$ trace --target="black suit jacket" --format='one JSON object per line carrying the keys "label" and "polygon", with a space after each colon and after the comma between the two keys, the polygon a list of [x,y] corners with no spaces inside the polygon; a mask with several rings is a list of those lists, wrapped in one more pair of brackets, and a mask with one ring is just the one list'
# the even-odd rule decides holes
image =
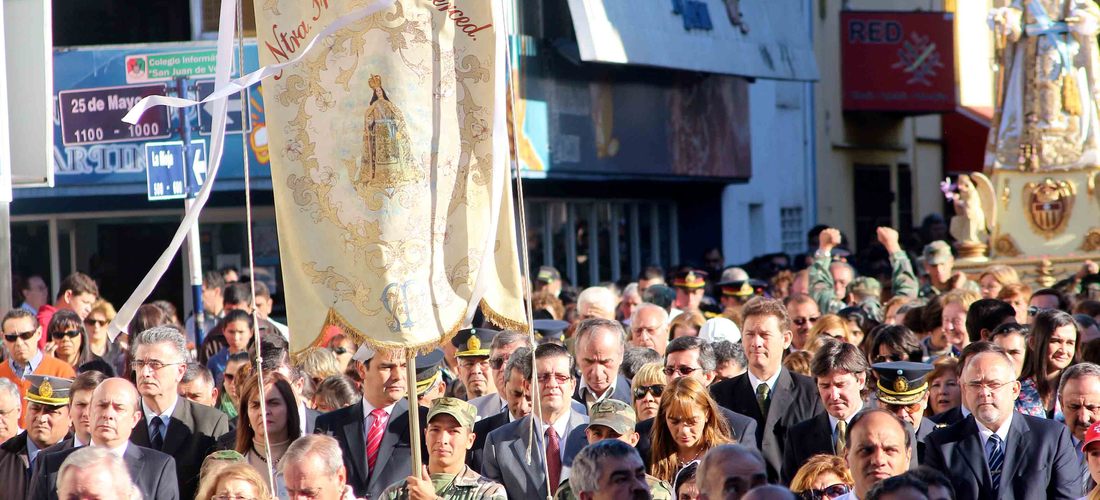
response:
{"label": "black suit jacket", "polygon": [[1074,499],[1080,496],[1082,475],[1081,466],[1071,443],[1071,437],[1065,425],[1051,420],[1013,413],[1006,443],[999,495],[994,495],[984,447],[973,415],[954,425],[935,431],[926,438],[925,464],[948,475],[956,491],[956,498],[981,500],[1020,499]]}
{"label": "black suit jacket", "polygon": [[738,376],[711,386],[712,396],[719,405],[752,418],[757,422],[757,445],[767,462],[769,482],[777,482],[782,465],[782,457],[788,429],[822,412],[823,408],[815,383],[811,378],[798,374],[792,374],[785,368],[781,368],[778,378],[770,396],[770,404],[767,416],[762,415],[756,399],[756,390],[751,385],[747,372]]}
{"label": "black suit jacket", "polygon": [[811,457],[818,454],[835,454],[834,444],[832,435],[833,431],[828,413],[822,412],[815,416],[793,426],[787,431],[784,447],[782,466],[780,472],[782,484],[788,484],[803,464]]}
{"label": "black suit jacket", "polygon": [[[756,441],[756,434],[757,426],[756,421],[751,418],[719,406],[719,410],[726,419],[733,437],[738,443],[751,448],[757,448]],[[654,418],[650,418],[636,423],[636,430],[639,434],[639,440],[636,447],[648,469],[651,464],[652,433]]]}
{"label": "black suit jacket", "polygon": [[[632,406],[633,402],[631,391],[631,382],[620,374],[617,378],[614,390],[610,396],[611,399],[618,400]],[[573,396],[573,400],[580,402],[587,411],[587,406],[581,393],[581,385],[578,379]]]}
{"label": "black suit jacket", "polygon": [[[163,447],[160,451],[174,458],[181,499],[189,499],[194,497],[198,486],[198,478],[201,465],[206,456],[215,448],[216,439],[229,431],[228,417],[219,410],[192,402],[180,396],[174,409],[165,436]],[[130,442],[145,448],[151,448],[147,423],[144,415],[131,433]]]}
{"label": "black suit jacket", "polygon": [[951,409],[927,418],[936,424],[945,424],[949,426],[963,420],[963,417],[961,407],[958,406]]}
{"label": "black suit jacket", "polygon": [[[378,457],[374,469],[368,471],[365,442],[363,402],[321,415],[317,418],[315,432],[319,434],[327,434],[335,438],[340,445],[347,474],[347,484],[352,486],[356,497],[378,498],[386,487],[409,476],[412,471],[408,400],[402,399],[397,402],[392,411],[380,445]],[[427,409],[417,406],[422,430],[426,425]],[[422,439],[422,460],[427,460],[427,451]]]}
{"label": "black suit jacket", "polygon": [[[144,499],[169,500],[177,500],[190,497],[181,497],[178,488],[175,463],[172,457],[163,453],[130,443],[126,448],[123,457],[132,480],[141,492]],[[27,498],[31,500],[57,500],[57,475],[62,464],[69,455],[82,448],[69,448],[61,451],[44,453],[37,458],[35,471],[31,481],[32,489]]]}
{"label": "black suit jacket", "polygon": [[467,465],[476,471],[480,473],[483,459],[483,450],[489,433],[505,424],[509,423],[509,414],[507,409],[494,415],[483,419],[474,424],[475,441],[473,446],[467,456]]}

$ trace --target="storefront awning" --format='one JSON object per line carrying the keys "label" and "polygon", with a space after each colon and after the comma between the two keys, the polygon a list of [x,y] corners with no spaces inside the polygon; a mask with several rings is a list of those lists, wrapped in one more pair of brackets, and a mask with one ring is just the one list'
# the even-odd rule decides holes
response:
{"label": "storefront awning", "polygon": [[743,2],[736,0],[658,0],[641,9],[637,0],[568,0],[582,61],[642,65],[765,79],[815,81],[820,77],[805,22],[810,14],[802,11],[805,2],[790,0],[778,0]]}
{"label": "storefront awning", "polygon": [[944,168],[946,174],[958,174],[983,171],[984,156],[993,112],[991,108],[978,108],[959,106],[956,111],[942,115],[942,127],[944,146]]}

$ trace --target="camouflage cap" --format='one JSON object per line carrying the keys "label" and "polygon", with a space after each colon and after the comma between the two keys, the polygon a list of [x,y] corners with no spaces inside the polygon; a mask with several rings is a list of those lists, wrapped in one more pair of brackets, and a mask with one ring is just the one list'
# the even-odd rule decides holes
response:
{"label": "camouflage cap", "polygon": [[25,395],[25,399],[29,402],[50,406],[65,406],[69,404],[70,398],[70,388],[72,384],[72,379],[55,377],[44,375],[29,375],[25,378],[30,384]]}
{"label": "camouflage cap", "polygon": [[460,425],[468,429],[472,430],[477,415],[477,411],[475,407],[469,403],[453,397],[443,397],[435,400],[432,404],[427,416],[427,421],[430,422],[436,416],[442,414],[446,414],[455,418]]}
{"label": "camouflage cap", "polygon": [[621,436],[634,431],[636,423],[636,414],[633,408],[627,403],[612,399],[606,399],[594,404],[589,411],[590,415],[588,426],[599,425],[606,426]]}
{"label": "camouflage cap", "polygon": [[937,240],[925,246],[922,253],[922,259],[925,264],[934,265],[939,265],[947,262],[953,258],[950,246],[946,242],[941,240]]}
{"label": "camouflage cap", "polygon": [[863,296],[869,296],[877,298],[881,296],[882,288],[881,284],[876,278],[870,277],[862,276],[854,279],[848,284],[848,293]]}

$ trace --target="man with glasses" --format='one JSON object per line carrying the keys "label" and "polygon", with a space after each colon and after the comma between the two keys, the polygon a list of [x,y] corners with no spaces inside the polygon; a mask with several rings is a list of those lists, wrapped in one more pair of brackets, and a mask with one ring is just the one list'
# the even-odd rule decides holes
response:
{"label": "man with glasses", "polygon": [[792,335],[791,351],[796,351],[803,350],[810,330],[821,315],[818,305],[810,296],[803,294],[794,294],[785,299],[785,305],[791,320],[793,337]]}
{"label": "man with glasses", "polygon": [[9,357],[0,364],[0,378],[8,379],[19,388],[20,414],[26,416],[26,396],[30,383],[27,377],[31,374],[71,379],[75,376],[74,368],[66,363],[44,353],[39,347],[44,330],[39,324],[35,316],[23,309],[13,309],[6,314],[0,322],[4,337],[4,344]]}
{"label": "man with glasses", "polygon": [[719,405],[752,418],[757,422],[756,443],[767,463],[769,480],[778,482],[787,429],[812,417],[822,411],[821,399],[817,393],[815,382],[808,377],[791,372],[782,365],[784,351],[790,345],[792,336],[789,317],[781,302],[774,299],[759,297],[747,303],[743,309],[744,321],[742,340],[748,361],[747,373],[711,386],[711,394]]}
{"label": "man with glasses", "polygon": [[1071,436],[1065,425],[1052,420],[1028,416],[1015,412],[1014,403],[1020,391],[1020,383],[1016,380],[1011,361],[1001,350],[978,353],[964,365],[961,378],[963,398],[972,413],[965,419],[944,429],[933,432],[926,440],[926,465],[947,473],[959,498],[990,500],[1001,498],[1049,498],[1072,499],[1080,496],[1082,472],[1079,461],[1073,449]]}
{"label": "man with glasses", "polygon": [[179,386],[187,369],[187,350],[184,334],[176,327],[165,326],[152,328],[134,335],[131,341],[133,356],[130,363],[141,399],[142,416],[130,437],[134,444],[168,454],[174,457],[181,498],[192,498],[197,488],[200,467],[205,456],[215,444],[217,438],[229,431],[227,415],[217,409],[198,404],[179,396]]}
{"label": "man with glasses", "polygon": [[634,313],[630,319],[630,343],[634,346],[652,349],[663,356],[669,341],[668,312],[663,308],[654,304],[644,303],[634,309]]}
{"label": "man with glasses", "polygon": [[[578,450],[571,450],[566,447],[566,439],[574,429],[588,424],[588,417],[571,409],[570,397],[575,387],[573,358],[566,348],[557,344],[549,343],[540,345],[535,349],[534,380],[529,380],[529,385],[537,389],[537,397],[532,414],[498,428],[488,435],[483,451],[482,475],[504,485],[509,498],[544,498],[556,492],[562,480],[569,477],[569,466]],[[526,451],[532,448],[545,451],[545,457],[537,455],[529,462]],[[542,444],[534,447],[529,428],[534,419],[535,438]],[[547,492],[547,477],[551,486]]]}
{"label": "man with glasses", "polygon": [[0,482],[3,486],[4,497],[22,499],[28,490],[30,474],[33,470],[37,459],[43,451],[59,443],[68,432],[71,422],[68,404],[72,380],[46,376],[30,375],[31,385],[25,398],[28,400],[27,431],[3,443],[0,447]]}
{"label": "man with glasses", "polygon": [[928,364],[905,361],[878,362],[872,365],[878,379],[877,386],[879,405],[892,413],[908,425],[915,433],[916,440],[912,463],[913,469],[922,462],[926,452],[923,440],[937,428],[935,423],[923,417],[929,401],[928,384],[926,378],[934,367]]}
{"label": "man with glasses", "polygon": [[[505,366],[513,352],[520,347],[530,347],[530,341],[527,335],[516,331],[506,330],[496,333],[492,338],[489,353],[488,362],[496,390],[492,393],[473,398],[468,401],[477,409],[477,421],[493,416],[507,410],[507,402],[503,394],[498,393],[504,389],[507,376]],[[460,357],[459,361],[460,367],[465,361]]]}
{"label": "man with glasses", "polygon": [[[466,400],[471,401],[487,395],[496,396],[497,388],[495,378],[490,369],[490,346],[497,331],[484,328],[467,328],[459,331],[452,339],[451,343],[456,349],[456,354],[459,380],[465,390]],[[483,417],[500,412],[498,407],[495,411],[488,411],[488,404],[486,408],[487,414],[483,414],[479,407],[479,416]]]}
{"label": "man with glasses", "polygon": [[854,416],[863,409],[862,392],[866,387],[867,375],[869,368],[866,358],[856,346],[843,342],[828,340],[818,349],[811,361],[810,371],[814,378],[825,412],[790,427],[787,431],[781,472],[782,484],[789,484],[803,463],[815,454],[831,454],[843,456],[845,449],[846,430]]}

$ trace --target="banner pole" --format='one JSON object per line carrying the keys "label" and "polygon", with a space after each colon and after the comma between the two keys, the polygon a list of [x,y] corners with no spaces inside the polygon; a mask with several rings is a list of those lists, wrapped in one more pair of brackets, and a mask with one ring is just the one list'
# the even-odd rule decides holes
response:
{"label": "banner pole", "polygon": [[416,394],[416,350],[412,349],[407,349],[407,385],[410,443],[412,455],[411,465],[412,469],[412,476],[417,478],[421,477],[421,437],[419,417],[419,403]]}

